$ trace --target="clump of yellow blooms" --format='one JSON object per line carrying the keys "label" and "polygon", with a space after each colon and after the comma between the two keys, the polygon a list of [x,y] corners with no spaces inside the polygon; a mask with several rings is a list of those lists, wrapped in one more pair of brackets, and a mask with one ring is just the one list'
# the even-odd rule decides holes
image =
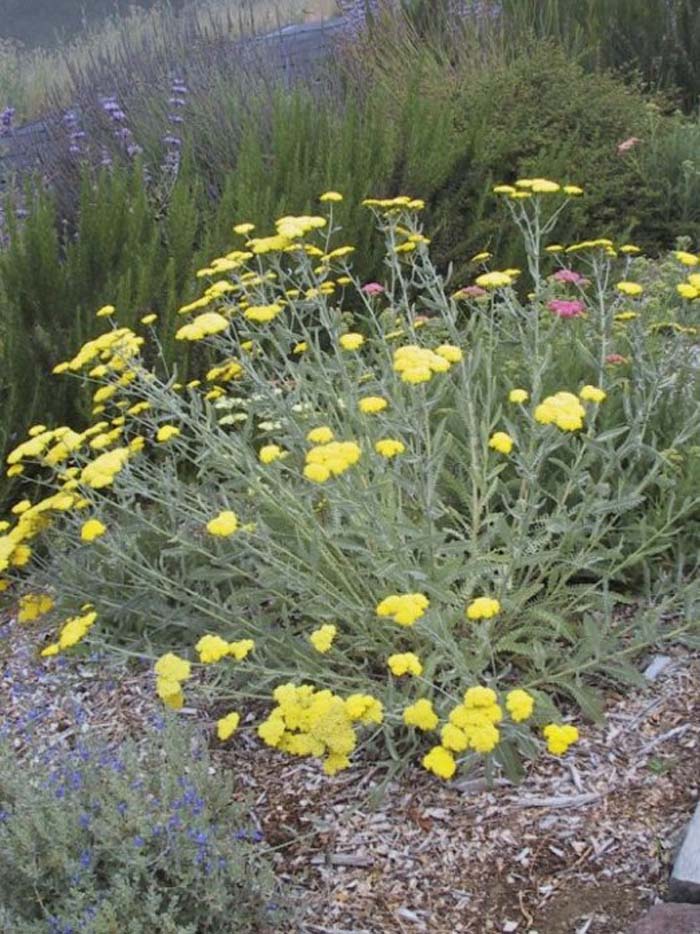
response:
{"label": "clump of yellow blooms", "polygon": [[506,701],[506,707],[511,717],[514,722],[523,722],[530,718],[533,712],[534,706],[534,700],[531,695],[521,689],[514,689],[507,694]]}
{"label": "clump of yellow blooms", "polygon": [[201,664],[214,664],[226,657],[232,657],[237,661],[243,660],[255,647],[254,640],[247,639],[231,642],[215,634],[206,634],[198,640],[195,646]]}
{"label": "clump of yellow blooms", "polygon": [[156,440],[161,443],[164,443],[180,435],[181,433],[181,429],[173,425],[163,425],[158,430],[156,436]]}
{"label": "clump of yellow blooms", "polygon": [[334,640],[337,634],[337,627],[332,624],[324,624],[309,635],[309,640],[316,651],[322,654],[327,653],[331,648]]}
{"label": "clump of yellow blooms", "polygon": [[238,519],[235,513],[229,510],[225,510],[220,513],[209,521],[206,527],[209,534],[219,537],[227,537],[232,535],[238,530]]}
{"label": "clump of yellow blooms", "polygon": [[82,615],[70,618],[63,625],[59,633],[58,641],[47,646],[42,650],[41,655],[44,657],[48,657],[58,654],[59,652],[72,647],[79,643],[87,634],[97,619],[97,612],[90,610]]}
{"label": "clump of yellow blooms", "polygon": [[378,440],[375,444],[375,449],[378,454],[387,459],[393,458],[405,452],[406,448],[404,443],[397,439],[386,438]]}
{"label": "clump of yellow blooms", "polygon": [[262,447],[259,452],[259,459],[261,463],[267,465],[275,462],[275,461],[283,458],[285,453],[279,445],[275,444],[269,444]]}
{"label": "clump of yellow blooms", "polygon": [[361,454],[361,447],[355,442],[340,442],[332,441],[327,443],[315,445],[306,454],[306,465],[304,469],[304,477],[316,483],[324,483],[333,476],[339,476],[359,461]]}
{"label": "clump of yellow blooms", "polygon": [[508,433],[501,431],[494,433],[489,440],[488,445],[491,449],[503,454],[509,454],[512,450],[515,443],[513,439]]}
{"label": "clump of yellow blooms", "polygon": [[488,619],[492,618],[501,612],[501,607],[500,602],[496,599],[483,596],[474,599],[468,606],[466,610],[466,615],[468,619],[473,620]]}
{"label": "clump of yellow blooms", "polygon": [[229,654],[230,650],[229,642],[217,635],[213,634],[207,634],[199,639],[195,646],[195,648],[199,655],[200,662],[204,664],[210,664],[218,662]]}
{"label": "clump of yellow blooms", "polygon": [[411,626],[424,615],[429,605],[429,599],[422,593],[409,593],[400,595],[396,594],[384,598],[376,607],[376,612],[378,616],[391,618],[401,626]]}
{"label": "clump of yellow blooms", "polygon": [[343,350],[352,351],[358,350],[364,343],[365,339],[362,334],[355,332],[349,332],[340,336],[339,343]]}
{"label": "clump of yellow blooms", "polygon": [[265,323],[274,320],[283,310],[283,306],[277,302],[272,304],[257,306],[249,306],[244,312],[244,316],[251,321],[258,323]]}
{"label": "clump of yellow blooms", "polygon": [[99,520],[94,518],[86,521],[81,528],[81,539],[86,542],[91,542],[105,534],[108,528]]}
{"label": "clump of yellow blooms", "polygon": [[21,623],[32,622],[51,611],[54,607],[54,600],[50,595],[44,594],[29,594],[21,596],[19,603],[18,620]]}
{"label": "clump of yellow blooms", "polygon": [[403,723],[408,726],[412,726],[424,731],[430,731],[436,728],[439,722],[439,718],[435,712],[432,703],[429,699],[424,698],[417,701],[413,704],[405,708],[402,715]]}
{"label": "clump of yellow blooms", "polygon": [[423,757],[422,762],[424,768],[438,777],[448,780],[454,776],[457,766],[453,755],[450,750],[440,745],[434,747]]}
{"label": "clump of yellow blooms", "polygon": [[128,461],[131,454],[130,448],[122,447],[103,453],[81,470],[80,479],[82,483],[95,489],[100,489],[111,485],[116,475],[121,471]]}
{"label": "clump of yellow blooms", "polygon": [[643,286],[636,282],[626,281],[623,280],[617,283],[616,287],[619,292],[629,297],[639,297],[643,292]]}
{"label": "clump of yellow blooms", "polygon": [[206,380],[210,382],[229,382],[240,378],[243,374],[243,367],[237,360],[229,360],[222,364],[211,368],[206,375]]}
{"label": "clump of yellow blooms", "polygon": [[290,683],[278,686],[273,693],[277,705],[257,730],[259,737],[268,745],[297,756],[322,758],[324,771],[331,776],[350,766],[350,757],[357,745],[356,724],[382,724],[383,714],[381,703],[370,695],[354,695],[345,700],[328,690],[317,690],[311,685],[296,686]]}
{"label": "clump of yellow blooms", "polygon": [[597,403],[603,402],[607,398],[605,391],[598,387],[591,385],[585,385],[580,391],[579,395],[582,400]]}
{"label": "clump of yellow blooms", "polygon": [[190,662],[172,653],[167,653],[158,659],[154,667],[157,678],[156,683],[156,692],[166,705],[174,709],[180,709],[184,703],[184,697],[182,689],[182,683],[191,677],[191,666]]}
{"label": "clump of yellow blooms", "polygon": [[435,373],[441,373],[447,371],[451,364],[445,357],[431,350],[414,345],[406,345],[395,350],[393,368],[395,372],[399,373],[402,382],[415,383],[428,382]]}
{"label": "clump of yellow blooms", "polygon": [[377,414],[388,407],[388,401],[382,397],[376,396],[368,396],[360,399],[358,403],[359,410],[365,414]]}
{"label": "clump of yellow blooms", "polygon": [[544,425],[553,424],[562,431],[576,431],[582,429],[585,411],[578,397],[567,391],[561,391],[552,396],[546,398],[535,408],[534,415],[535,420]]}
{"label": "clump of yellow blooms", "polygon": [[419,658],[415,653],[409,652],[392,654],[387,660],[387,664],[389,669],[394,676],[399,677],[406,675],[420,676],[423,672],[423,667]]}
{"label": "clump of yellow blooms", "polygon": [[547,742],[547,746],[550,753],[559,756],[564,754],[572,744],[578,741],[579,737],[579,731],[575,726],[567,724],[563,725],[553,724],[549,724],[543,729],[543,734]]}
{"label": "clump of yellow blooms", "polygon": [[504,271],[493,271],[478,276],[475,281],[477,286],[486,289],[496,289],[508,287],[513,284],[513,276]]}
{"label": "clump of yellow blooms", "polygon": [[334,431],[328,426],[321,426],[309,431],[306,436],[306,439],[313,444],[326,444],[334,440]]}
{"label": "clump of yellow blooms", "polygon": [[196,317],[192,322],[179,328],[175,335],[176,340],[195,341],[220,333],[228,329],[229,323],[227,319],[217,312],[206,312]]}
{"label": "clump of yellow blooms", "polygon": [[233,711],[221,718],[217,722],[217,736],[221,741],[225,741],[231,737],[238,728],[240,721],[240,713]]}
{"label": "clump of yellow blooms", "polygon": [[[449,779],[454,775],[457,765],[454,753],[465,753],[470,750],[483,755],[489,755],[501,741],[501,731],[498,725],[503,721],[504,713],[495,691],[484,686],[474,686],[465,692],[463,702],[449,712],[448,721],[442,728],[440,734],[441,743],[430,750],[422,760],[424,768],[442,778]],[[514,723],[520,723],[530,718],[534,709],[534,698],[522,689],[515,689],[506,696],[506,707]],[[418,702],[404,712],[404,722],[426,730],[435,729],[437,718],[431,716],[432,710],[424,706],[418,710]]]}

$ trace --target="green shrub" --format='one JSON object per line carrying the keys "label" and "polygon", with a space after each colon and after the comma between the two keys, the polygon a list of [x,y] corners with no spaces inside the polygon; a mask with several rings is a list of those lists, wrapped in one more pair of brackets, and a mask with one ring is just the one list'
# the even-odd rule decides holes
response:
{"label": "green shrub", "polygon": [[669,231],[656,229],[653,220],[658,194],[653,178],[640,178],[626,159],[617,154],[616,146],[630,136],[645,136],[649,120],[648,104],[642,94],[609,75],[587,74],[579,64],[550,41],[536,41],[522,45],[512,58],[493,63],[458,86],[458,126],[463,142],[463,158],[436,205],[435,216],[439,231],[436,245],[438,262],[452,261],[463,274],[466,259],[481,249],[497,250],[504,262],[519,266],[524,260],[521,246],[486,197],[490,184],[535,175],[561,178],[585,187],[587,194],[565,218],[557,234],[567,241],[596,235],[618,238],[641,237],[645,246],[664,243]]}
{"label": "green shrub", "polygon": [[[602,681],[640,682],[633,657],[659,640],[686,637],[695,625],[697,593],[683,583],[697,565],[683,527],[697,518],[698,371],[690,332],[664,335],[644,319],[647,299],[625,298],[613,284],[651,273],[642,263],[595,243],[570,254],[590,283],[580,288],[587,314],[561,318],[548,305],[571,288],[538,272],[560,194],[508,202],[525,234],[533,300],[521,305],[508,275],[482,298],[450,297],[430,260],[415,212],[402,200],[374,205],[385,240],[383,291],[373,297],[353,274],[345,253],[327,253],[340,237],[333,220],[281,220],[276,241],[255,241],[227,267],[227,289],[208,293],[176,335],[184,342],[205,337],[223,371],[202,372],[202,381],[183,388],[145,366],[132,335],[108,330],[62,368],[77,374],[102,360],[107,369],[94,373],[101,424],[68,439],[42,434],[10,458],[37,462],[43,481],[63,494],[27,508],[0,542],[6,565],[27,559],[26,546],[57,516],[37,551],[32,587],[57,591],[56,619],[88,600],[96,606],[102,638],[114,646],[190,647],[203,635],[219,634],[213,657],[198,643],[202,664],[234,654],[221,673],[229,697],[266,697],[274,687],[281,707],[261,730],[266,741],[294,753],[324,755],[330,772],[345,766],[359,739],[353,730],[372,725],[374,748],[401,763],[429,743],[404,725],[404,710],[418,699],[434,703],[441,718],[462,718],[461,693],[486,682],[504,697],[511,688],[525,688],[536,700],[535,726],[556,716],[551,702],[568,695],[589,715],[598,711],[594,687]],[[529,756],[536,749],[531,728],[506,718],[490,747],[497,765],[516,775],[515,749]],[[167,656],[156,670],[160,695],[178,707],[190,665]],[[66,624],[44,654],[54,655],[84,637],[95,621],[92,612]],[[673,287],[685,268],[677,264],[660,286],[649,281],[649,309],[659,300],[687,314]],[[615,611],[635,593],[647,598],[650,607],[627,620]],[[391,655],[408,653],[414,676],[386,675]],[[312,701],[284,683],[327,689],[303,715],[295,705]],[[409,619],[387,620],[397,602],[409,604]],[[450,754],[436,750],[441,775],[455,768]],[[469,768],[485,744],[476,740],[462,759]],[[351,295],[363,304],[354,322],[348,311]],[[288,712],[289,735],[276,732]],[[526,391],[519,402],[509,398],[514,387]],[[310,727],[300,739],[290,724]]]}
{"label": "green shrub", "polygon": [[647,187],[653,195],[649,200],[646,216],[655,231],[655,240],[670,244],[679,236],[689,238],[689,248],[700,242],[700,159],[698,155],[700,143],[700,125],[697,118],[689,119],[677,114],[664,119],[652,111],[640,144],[632,149],[625,157],[630,169],[636,174],[635,187]]}
{"label": "green shrub", "polygon": [[700,10],[694,0],[616,0],[505,0],[501,5],[503,29],[506,37],[532,30],[539,36],[556,39],[572,54],[580,56],[589,69],[638,69],[649,87],[680,91],[686,109],[692,112],[697,106],[700,93]]}
{"label": "green shrub", "polygon": [[183,189],[174,193],[162,218],[156,218],[148,194],[138,174],[117,169],[94,180],[85,172],[82,177],[75,230],[64,224],[56,198],[48,192],[26,193],[28,217],[18,221],[11,210],[7,214],[8,243],[0,255],[0,352],[3,364],[3,401],[2,432],[7,442],[24,433],[41,412],[55,422],[79,421],[88,410],[81,393],[67,392],[50,377],[51,369],[77,341],[82,342],[92,330],[95,312],[110,299],[128,313],[131,324],[148,311],[159,311],[185,300],[190,288],[189,281],[195,266],[195,244],[183,242],[182,230],[191,227],[194,198]]}
{"label": "green shrub", "polygon": [[93,739],[80,739],[74,749],[54,748],[40,755],[29,771],[5,738],[0,749],[0,925],[4,931],[64,934],[74,931],[108,934],[121,929],[140,934],[156,930],[165,934],[273,931],[288,913],[261,845],[234,788],[230,774],[212,767],[205,740],[192,730],[169,719],[161,729],[150,729],[138,742],[115,747]]}

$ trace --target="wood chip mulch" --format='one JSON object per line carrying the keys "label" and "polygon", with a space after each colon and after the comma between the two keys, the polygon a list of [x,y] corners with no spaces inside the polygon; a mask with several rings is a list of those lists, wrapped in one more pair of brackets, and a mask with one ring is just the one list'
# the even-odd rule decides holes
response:
{"label": "wood chip mulch", "polygon": [[[700,656],[678,648],[646,690],[609,695],[605,723],[584,728],[581,741],[563,760],[543,755],[518,787],[503,782],[488,790],[478,778],[442,783],[418,769],[384,787],[380,772],[367,763],[329,779],[311,762],[283,758],[244,736],[215,755],[222,768],[235,768],[274,857],[278,874],[302,900],[304,917],[286,929],[304,934],[382,934],[388,932],[543,934],[626,934],[634,921],[665,892],[670,866],[700,793]],[[139,734],[145,722],[158,714],[150,671],[128,669],[103,660],[38,660],[24,629],[11,622],[0,628],[0,728],[20,751],[28,744],[71,743],[75,734],[95,729],[116,739]]]}

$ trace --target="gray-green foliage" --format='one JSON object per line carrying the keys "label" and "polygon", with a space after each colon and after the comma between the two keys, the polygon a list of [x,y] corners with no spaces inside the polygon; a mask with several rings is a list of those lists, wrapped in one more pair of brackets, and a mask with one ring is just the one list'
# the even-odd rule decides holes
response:
{"label": "gray-green foliage", "polygon": [[275,930],[283,914],[279,889],[231,774],[221,768],[213,769],[204,737],[170,719],[160,729],[150,728],[137,744],[109,745],[95,738],[80,739],[73,750],[60,747],[36,752],[30,770],[5,738],[0,746],[0,929],[15,934],[67,934],[71,932],[149,934],[216,934]]}

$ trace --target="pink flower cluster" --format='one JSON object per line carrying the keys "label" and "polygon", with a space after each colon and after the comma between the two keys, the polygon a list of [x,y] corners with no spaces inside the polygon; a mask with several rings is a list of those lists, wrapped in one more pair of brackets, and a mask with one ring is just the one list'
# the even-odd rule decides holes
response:
{"label": "pink flower cluster", "polygon": [[585,313],[585,306],[583,302],[579,300],[575,300],[553,299],[547,303],[547,308],[560,318],[570,318],[577,317]]}
{"label": "pink flower cluster", "polygon": [[558,282],[583,286],[588,284],[588,280],[579,273],[574,270],[568,269],[561,269],[553,274],[552,278]]}

